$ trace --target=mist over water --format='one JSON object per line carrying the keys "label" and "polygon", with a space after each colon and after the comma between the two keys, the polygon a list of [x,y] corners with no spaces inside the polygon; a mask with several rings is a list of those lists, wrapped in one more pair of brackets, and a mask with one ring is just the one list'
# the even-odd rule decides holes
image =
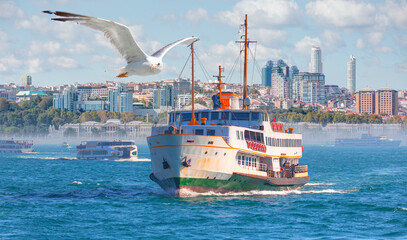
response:
{"label": "mist over water", "polygon": [[[239,193],[219,194],[211,193],[199,194],[191,192],[189,197],[177,198],[169,196],[148,178],[151,171],[150,162],[83,161],[75,159],[76,149],[63,150],[59,144],[36,144],[37,154],[4,154],[0,156],[0,239],[68,239],[97,238],[196,239],[231,238],[235,239],[272,238],[320,238],[324,239],[339,238],[407,238],[407,180],[406,173],[407,169],[407,147],[391,148],[339,148],[315,146],[306,146],[300,163],[308,165],[311,182],[301,187],[293,188],[284,188],[274,191],[255,191]],[[147,145],[141,141],[138,145],[140,158],[150,159]]]}

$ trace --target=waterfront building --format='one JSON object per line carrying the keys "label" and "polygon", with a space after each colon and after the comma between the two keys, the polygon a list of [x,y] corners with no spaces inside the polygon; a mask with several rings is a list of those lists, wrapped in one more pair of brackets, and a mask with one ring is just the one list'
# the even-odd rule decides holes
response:
{"label": "waterfront building", "polygon": [[192,101],[192,95],[190,94],[181,94],[177,96],[177,108],[180,109],[184,107],[185,106],[189,105]]}
{"label": "waterfront building", "polygon": [[326,100],[325,93],[325,75],[321,73],[315,73],[301,72],[294,76],[293,89],[293,96],[294,100],[299,101],[306,103],[317,104],[324,104]]}
{"label": "waterfront building", "polygon": [[271,80],[273,64],[273,61],[269,60],[271,61],[267,61],[266,65],[262,68],[262,85],[266,87],[271,87]]}
{"label": "waterfront building", "polygon": [[355,93],[356,101],[356,112],[359,113],[374,114],[375,112],[375,91],[369,88],[370,87],[366,87],[361,90],[360,91]]}
{"label": "waterfront building", "polygon": [[347,63],[347,86],[348,90],[352,93],[355,92],[356,88],[356,60],[354,56],[352,55],[350,55],[350,59]]}
{"label": "waterfront building", "polygon": [[314,46],[312,46],[311,53],[311,60],[309,64],[309,72],[312,73],[323,73],[322,57],[322,53],[320,47]]}
{"label": "waterfront building", "polygon": [[38,96],[42,97],[49,96],[42,91],[20,91],[16,94],[16,98],[17,102],[30,100]]}
{"label": "waterfront building", "polygon": [[73,111],[80,110],[81,106],[80,102],[86,100],[87,100],[87,95],[83,93],[79,93],[76,89],[75,87],[69,87],[65,88],[62,93],[54,93],[53,96],[53,107],[56,108],[60,109],[64,109],[68,111]]}
{"label": "waterfront building", "polygon": [[32,77],[29,75],[24,75],[22,78],[22,86],[31,86],[32,84]]}
{"label": "waterfront building", "polygon": [[389,87],[385,87],[375,92],[377,93],[376,94],[375,99],[375,112],[376,114],[385,113],[389,115],[398,115],[398,91],[394,90]]}
{"label": "waterfront building", "polygon": [[289,76],[289,68],[286,63],[282,60],[279,60],[272,70],[271,83],[271,94],[275,97],[281,99],[291,99],[292,95],[292,82]]}

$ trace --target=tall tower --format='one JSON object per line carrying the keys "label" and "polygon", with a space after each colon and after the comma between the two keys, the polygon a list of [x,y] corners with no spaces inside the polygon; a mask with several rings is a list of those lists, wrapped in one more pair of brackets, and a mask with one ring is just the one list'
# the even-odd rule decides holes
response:
{"label": "tall tower", "polygon": [[322,56],[320,47],[312,46],[311,53],[311,61],[309,64],[309,72],[312,73],[323,73],[322,60]]}
{"label": "tall tower", "polygon": [[348,90],[352,93],[355,92],[356,80],[356,60],[354,56],[352,55],[350,55],[350,59],[347,63],[347,86]]}
{"label": "tall tower", "polygon": [[22,78],[22,86],[31,86],[32,84],[32,77],[29,75],[24,75]]}

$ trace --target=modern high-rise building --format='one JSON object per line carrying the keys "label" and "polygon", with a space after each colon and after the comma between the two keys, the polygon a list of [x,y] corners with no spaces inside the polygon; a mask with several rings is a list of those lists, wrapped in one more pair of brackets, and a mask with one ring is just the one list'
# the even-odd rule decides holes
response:
{"label": "modern high-rise building", "polygon": [[22,86],[31,86],[32,84],[32,77],[29,75],[24,75],[22,78]]}
{"label": "modern high-rise building", "polygon": [[291,99],[292,97],[292,81],[289,76],[289,67],[281,60],[279,60],[272,70],[271,89],[271,94],[275,97],[281,99]]}
{"label": "modern high-rise building", "polygon": [[80,110],[81,106],[80,102],[88,100],[87,99],[87,95],[83,93],[78,92],[75,87],[68,87],[64,89],[62,93],[54,93],[53,96],[53,107],[56,108],[60,109],[64,109],[68,111],[73,111]]}
{"label": "modern high-rise building", "polygon": [[161,107],[171,107],[169,108],[175,107],[176,96],[178,95],[178,91],[171,85],[166,85],[161,89],[155,89],[153,92],[153,109],[157,109]]}
{"label": "modern high-rise building", "polygon": [[132,93],[127,90],[127,86],[125,84],[119,83],[114,87],[109,88],[108,96],[109,104],[109,111],[112,112],[132,112],[133,110],[133,98]]}
{"label": "modern high-rise building", "polygon": [[375,112],[375,91],[369,88],[370,87],[366,87],[361,90],[355,94],[356,98],[356,112],[359,113],[374,114]]}
{"label": "modern high-rise building", "polygon": [[356,88],[356,58],[352,55],[350,55],[350,59],[347,63],[347,86],[348,90],[352,93],[355,92]]}
{"label": "modern high-rise building", "polygon": [[271,87],[271,78],[273,65],[273,61],[269,60],[271,61],[267,61],[266,65],[262,68],[262,85],[266,87]]}
{"label": "modern high-rise building", "polygon": [[323,73],[322,59],[322,55],[320,47],[312,46],[311,53],[311,60],[309,64],[309,72],[312,73]]}
{"label": "modern high-rise building", "polygon": [[325,75],[321,73],[315,73],[301,72],[294,76],[293,89],[293,96],[294,100],[299,101],[306,103],[310,103],[315,104],[317,103],[324,104],[326,99],[325,96]]}
{"label": "modern high-rise building", "polygon": [[375,112],[376,114],[385,113],[389,115],[398,115],[398,91],[394,90],[389,87],[385,87],[375,92],[377,93],[376,94],[375,99]]}
{"label": "modern high-rise building", "polygon": [[294,65],[290,67],[289,72],[289,76],[292,81],[294,80],[294,76],[298,74],[299,72],[299,70],[297,66]]}

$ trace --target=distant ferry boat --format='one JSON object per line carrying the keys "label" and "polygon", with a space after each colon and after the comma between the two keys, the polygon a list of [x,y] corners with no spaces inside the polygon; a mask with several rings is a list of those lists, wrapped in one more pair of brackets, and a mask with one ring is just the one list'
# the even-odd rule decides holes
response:
{"label": "distant ferry boat", "polygon": [[34,145],[32,141],[20,140],[15,140],[11,139],[13,140],[0,140],[0,152],[3,153],[23,153],[34,152],[33,145]]}
{"label": "distant ferry boat", "polygon": [[365,146],[379,146],[394,147],[398,147],[402,141],[398,140],[388,139],[387,136],[370,136],[367,134],[363,134],[362,133],[361,138],[339,138],[335,139],[335,146],[350,146],[354,147]]}
{"label": "distant ferry boat", "polygon": [[94,159],[109,160],[128,159],[131,160],[137,159],[137,147],[135,141],[129,140],[117,140],[113,141],[85,141],[81,143],[81,144],[77,146],[77,158],[83,160],[90,160]]}

